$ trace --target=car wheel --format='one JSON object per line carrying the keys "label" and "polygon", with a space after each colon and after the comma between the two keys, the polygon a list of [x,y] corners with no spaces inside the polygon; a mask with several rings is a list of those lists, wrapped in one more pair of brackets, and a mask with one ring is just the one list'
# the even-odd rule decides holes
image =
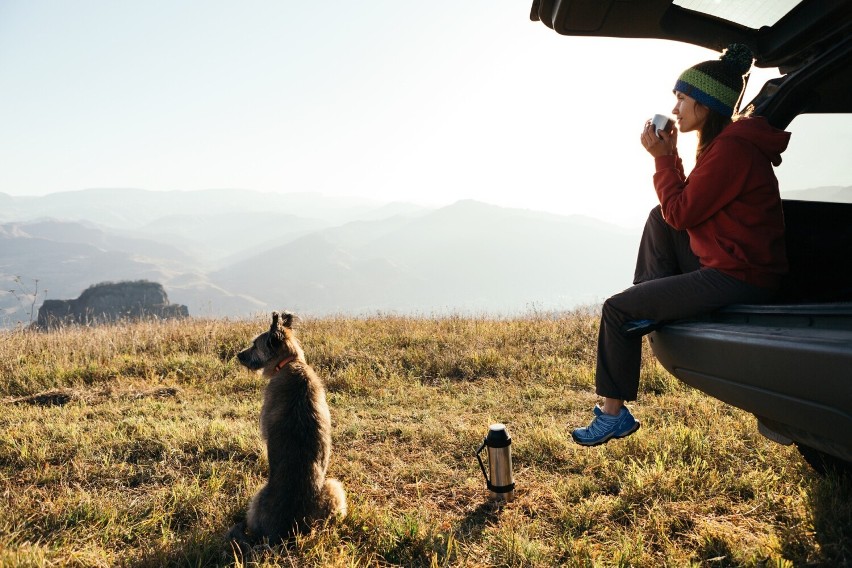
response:
{"label": "car wheel", "polygon": [[796,443],[797,448],[805,460],[815,471],[821,475],[832,473],[839,475],[847,475],[852,476],[852,462],[847,461],[800,443]]}

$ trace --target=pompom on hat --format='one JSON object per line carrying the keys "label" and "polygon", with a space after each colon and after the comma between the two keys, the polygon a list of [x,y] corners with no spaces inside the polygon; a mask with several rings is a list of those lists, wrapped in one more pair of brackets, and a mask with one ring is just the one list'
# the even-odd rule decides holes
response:
{"label": "pompom on hat", "polygon": [[699,63],[685,70],[679,77],[674,88],[674,92],[680,92],[692,98],[701,104],[726,117],[731,117],[734,113],[734,108],[739,102],[745,87],[746,78],[744,77],[750,70],[753,60],[753,53],[743,44],[730,44],[719,59]]}

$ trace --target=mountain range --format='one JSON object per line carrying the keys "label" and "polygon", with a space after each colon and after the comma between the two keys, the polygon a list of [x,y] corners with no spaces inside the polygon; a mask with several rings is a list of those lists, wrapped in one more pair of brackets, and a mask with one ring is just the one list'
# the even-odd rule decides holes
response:
{"label": "mountain range", "polygon": [[[44,299],[73,299],[93,283],[142,279],[162,283],[172,302],[188,305],[191,316],[242,317],[274,309],[287,309],[306,315],[364,315],[378,312],[423,315],[464,313],[469,314],[509,315],[537,310],[563,310],[597,302],[629,285],[641,229],[628,229],[581,216],[563,216],[466,200],[438,208],[310,193],[280,194],[231,189],[184,192],[158,192],[135,189],[99,189],[57,193],[39,197],[18,197],[0,193],[0,327],[28,322]],[[815,193],[850,199],[852,188],[819,188]]]}

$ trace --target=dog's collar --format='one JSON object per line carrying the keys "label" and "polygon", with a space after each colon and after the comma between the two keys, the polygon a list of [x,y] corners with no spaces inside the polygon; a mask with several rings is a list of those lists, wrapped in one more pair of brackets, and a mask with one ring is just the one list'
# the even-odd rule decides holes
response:
{"label": "dog's collar", "polygon": [[292,356],[287,357],[277,364],[274,370],[276,373],[280,371],[285,365],[296,360],[296,356],[294,355],[290,355]]}

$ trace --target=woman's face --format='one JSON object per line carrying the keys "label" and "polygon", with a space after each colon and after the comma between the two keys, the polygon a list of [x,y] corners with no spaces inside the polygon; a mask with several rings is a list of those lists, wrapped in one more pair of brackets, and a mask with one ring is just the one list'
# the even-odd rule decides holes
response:
{"label": "woman's face", "polygon": [[710,109],[698,103],[692,98],[678,91],[675,93],[677,101],[672,112],[676,117],[678,127],[681,132],[687,132],[700,130],[706,120]]}

